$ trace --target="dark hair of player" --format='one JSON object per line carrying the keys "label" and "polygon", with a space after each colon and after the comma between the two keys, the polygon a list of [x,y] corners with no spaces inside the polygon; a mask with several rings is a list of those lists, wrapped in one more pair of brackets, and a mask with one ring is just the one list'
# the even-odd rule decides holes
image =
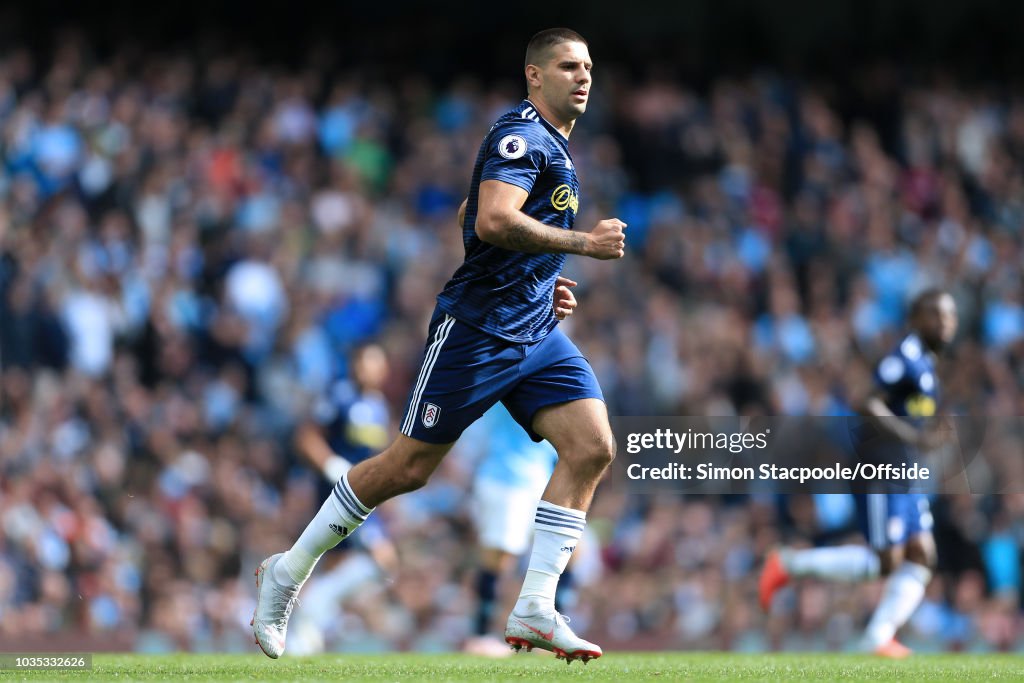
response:
{"label": "dark hair of player", "polygon": [[536,33],[529,42],[527,47],[524,67],[531,64],[540,65],[547,59],[551,48],[565,42],[579,42],[588,46],[587,42],[579,33],[567,28],[549,28]]}
{"label": "dark hair of player", "polygon": [[925,306],[933,302],[939,298],[948,295],[948,292],[940,288],[929,288],[918,294],[913,300],[910,307],[910,319],[913,320],[924,310]]}

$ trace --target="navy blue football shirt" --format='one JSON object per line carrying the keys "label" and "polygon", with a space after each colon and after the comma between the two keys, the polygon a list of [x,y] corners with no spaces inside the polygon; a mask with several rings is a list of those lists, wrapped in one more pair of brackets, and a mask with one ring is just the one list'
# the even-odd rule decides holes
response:
{"label": "navy blue football shirt", "polygon": [[351,380],[337,380],[316,402],[313,414],[314,419],[324,430],[326,440],[333,451],[353,464],[360,462],[379,452],[387,446],[390,412],[386,401],[382,395],[362,392]]}
{"label": "navy blue football shirt", "polygon": [[[925,419],[936,415],[939,397],[939,385],[935,370],[935,359],[916,334],[910,334],[875,366],[874,378],[881,398],[894,415],[920,428]],[[850,423],[854,428],[851,434],[855,451],[861,460],[872,463],[910,464],[918,460],[922,453],[917,446],[900,441],[886,431],[880,431],[871,420],[855,420]],[[871,492],[905,493],[908,489],[908,482],[903,480],[892,481],[870,478],[857,481],[855,490],[859,493]]]}
{"label": "navy blue football shirt", "polygon": [[480,241],[475,231],[480,183],[485,180],[496,180],[514,185],[529,193],[521,211],[549,226],[571,230],[579,207],[579,186],[565,137],[539,115],[529,100],[525,101],[498,119],[483,141],[475,163],[463,227],[465,259],[438,297],[438,306],[457,319],[492,335],[517,343],[535,342],[543,338],[558,324],[553,312],[553,293],[556,279],[565,262],[566,254],[533,254],[508,250]]}
{"label": "navy blue football shirt", "polygon": [[912,418],[933,417],[936,413],[939,395],[939,384],[935,370],[934,357],[914,333],[905,338],[895,350],[880,361],[875,372],[876,381],[882,390],[886,404],[895,415]]}

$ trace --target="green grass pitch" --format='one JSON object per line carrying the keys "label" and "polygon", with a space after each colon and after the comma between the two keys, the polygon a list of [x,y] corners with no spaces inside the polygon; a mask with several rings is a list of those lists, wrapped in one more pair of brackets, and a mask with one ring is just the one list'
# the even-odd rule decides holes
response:
{"label": "green grass pitch", "polygon": [[273,661],[259,655],[175,655],[171,656],[95,655],[92,671],[64,672],[38,671],[0,671],[0,681],[86,680],[126,682],[131,681],[199,681],[203,682],[256,681],[289,682],[293,681],[370,682],[415,681],[473,683],[519,681],[575,681],[628,683],[632,681],[909,681],[1024,681],[1024,657],[1003,655],[923,655],[897,662],[856,655],[820,654],[736,655],[725,653],[612,653],[583,667],[578,661],[569,666],[547,655],[523,654],[499,661],[459,655],[329,655]]}

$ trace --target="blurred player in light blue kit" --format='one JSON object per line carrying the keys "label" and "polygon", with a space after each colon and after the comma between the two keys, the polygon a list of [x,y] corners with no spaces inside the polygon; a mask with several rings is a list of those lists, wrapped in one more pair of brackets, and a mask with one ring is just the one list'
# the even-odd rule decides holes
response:
{"label": "blurred player in light blue kit", "polygon": [[[866,629],[863,648],[884,657],[905,658],[912,652],[895,638],[897,630],[907,622],[923,598],[936,564],[935,543],[932,534],[932,517],[927,497],[921,493],[899,492],[899,485],[879,483],[871,486],[875,492],[855,494],[858,522],[871,548],[857,545],[799,550],[783,549],[768,556],[760,581],[761,606],[769,610],[775,592],[795,577],[810,576],[826,580],[867,581],[882,575],[887,577],[882,597]],[[875,419],[871,423],[885,438],[886,445],[863,454],[876,462],[880,459],[896,465],[913,462],[919,453],[926,453],[943,444],[949,437],[947,430],[929,428],[924,419],[936,416],[940,398],[936,358],[955,337],[958,321],[954,298],[942,290],[930,289],[916,296],[910,307],[910,333],[875,366],[876,391],[864,403],[860,412]]]}
{"label": "blurred player in light blue kit", "polygon": [[[533,442],[504,407],[499,404],[493,407],[465,432],[468,451],[478,451],[479,460],[474,477],[472,501],[473,517],[477,526],[480,570],[476,581],[477,609],[474,619],[474,637],[468,640],[464,648],[467,653],[489,656],[504,656],[512,654],[504,641],[491,635],[491,631],[501,577],[513,568],[517,559],[528,549],[532,530],[523,520],[533,515],[557,460],[555,449],[547,441]],[[566,574],[558,586],[560,591],[565,588]]]}

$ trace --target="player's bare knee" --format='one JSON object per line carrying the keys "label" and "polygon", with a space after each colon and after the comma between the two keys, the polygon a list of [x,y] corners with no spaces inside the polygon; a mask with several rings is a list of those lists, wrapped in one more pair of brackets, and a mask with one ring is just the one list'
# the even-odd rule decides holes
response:
{"label": "player's bare knee", "polygon": [[935,571],[937,567],[937,558],[934,553],[922,552],[912,554],[909,550],[906,557],[907,561],[920,565],[927,568],[932,571]]}
{"label": "player's bare knee", "polygon": [[600,474],[609,466],[615,455],[614,439],[609,435],[595,434],[578,440],[559,452],[559,457],[573,467],[584,471],[589,474]]}
{"label": "player's bare knee", "polygon": [[594,464],[599,467],[602,471],[608,467],[614,459],[616,454],[616,446],[614,436],[610,433],[600,435],[596,440],[594,449],[593,460]]}
{"label": "player's bare knee", "polygon": [[879,552],[879,568],[881,576],[887,576],[893,572],[902,562],[904,557],[903,546],[891,546]]}
{"label": "player's bare knee", "polygon": [[937,565],[937,554],[934,542],[930,537],[916,537],[907,542],[905,553],[905,557],[907,561],[915,563],[934,571]]}
{"label": "player's bare knee", "polygon": [[394,495],[415,491],[425,486],[443,457],[445,451],[439,451],[433,448],[411,446],[407,443],[388,452],[386,470],[383,474],[394,491]]}
{"label": "player's bare knee", "polygon": [[429,479],[429,475],[425,475],[421,472],[407,471],[396,472],[391,478],[392,487],[395,495],[412,492],[425,486]]}
{"label": "player's bare knee", "polygon": [[423,488],[428,482],[436,466],[432,459],[411,457],[406,459],[402,466],[393,473],[395,484],[405,493]]}

